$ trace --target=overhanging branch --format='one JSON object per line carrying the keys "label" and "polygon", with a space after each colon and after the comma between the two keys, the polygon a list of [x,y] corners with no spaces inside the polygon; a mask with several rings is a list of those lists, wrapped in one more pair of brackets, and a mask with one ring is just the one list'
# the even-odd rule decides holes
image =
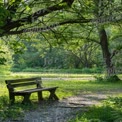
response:
{"label": "overhanging branch", "polygon": [[28,24],[35,22],[39,17],[44,16],[54,11],[61,10],[66,7],[69,6],[71,6],[74,1],[75,0],[63,0],[61,3],[54,5],[44,9],[42,9],[38,11],[37,11],[34,13],[26,17],[22,18],[18,20],[7,23],[4,27],[1,28],[4,30],[6,31],[4,32],[8,32],[13,29],[19,27],[23,26],[25,23]]}
{"label": "overhanging branch", "polygon": [[23,29],[18,31],[11,31],[8,33],[7,34],[11,35],[24,33],[31,32],[41,32],[48,31],[52,29],[57,27],[58,26],[65,25],[66,24],[70,24],[83,23],[87,23],[91,22],[91,19],[80,20],[76,19],[74,20],[69,20],[62,22],[60,22],[55,24],[49,25],[51,26],[41,27],[39,29],[39,27],[27,29]]}

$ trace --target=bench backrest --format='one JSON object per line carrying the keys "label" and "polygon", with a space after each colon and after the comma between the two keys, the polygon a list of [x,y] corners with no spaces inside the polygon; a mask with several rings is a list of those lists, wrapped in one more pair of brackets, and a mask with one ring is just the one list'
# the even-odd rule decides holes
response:
{"label": "bench backrest", "polygon": [[15,90],[15,88],[21,87],[25,87],[25,91],[26,89],[30,89],[31,85],[33,88],[35,85],[35,88],[41,88],[42,86],[41,85],[42,81],[40,77],[35,77],[37,78],[31,78],[19,79],[9,80],[5,80],[5,81],[7,85],[7,89],[8,87],[9,92],[11,92]]}

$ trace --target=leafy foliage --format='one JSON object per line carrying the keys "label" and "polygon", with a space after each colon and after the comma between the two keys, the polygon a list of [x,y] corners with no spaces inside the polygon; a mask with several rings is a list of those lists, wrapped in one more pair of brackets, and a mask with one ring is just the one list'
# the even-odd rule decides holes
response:
{"label": "leafy foliage", "polygon": [[24,105],[20,104],[16,104],[12,106],[9,105],[8,101],[9,101],[7,96],[0,96],[0,112],[1,110],[0,115],[0,121],[3,121],[8,119],[9,118],[9,119],[8,122],[10,119],[10,118],[13,119],[15,119],[20,118],[24,116],[24,110],[31,110],[33,108],[34,110],[35,106],[36,105],[30,105],[28,104]]}
{"label": "leafy foliage", "polygon": [[12,52],[9,52],[8,46],[4,45],[6,44],[2,42],[4,41],[0,40],[0,46],[1,44],[0,51],[0,65],[7,65],[11,66],[12,62]]}

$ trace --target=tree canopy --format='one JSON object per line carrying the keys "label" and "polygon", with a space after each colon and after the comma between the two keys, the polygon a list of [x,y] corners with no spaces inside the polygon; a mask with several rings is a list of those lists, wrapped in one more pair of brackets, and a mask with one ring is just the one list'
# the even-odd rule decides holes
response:
{"label": "tree canopy", "polygon": [[[65,43],[63,45],[70,44],[72,48],[74,45],[78,46],[82,45],[82,41],[85,41],[86,43],[90,42],[94,42],[98,44],[101,48],[103,54],[103,58],[105,62],[107,71],[110,76],[111,72],[115,73],[114,72],[114,65],[112,61],[112,58],[119,52],[117,51],[122,49],[121,43],[120,45],[118,45],[114,50],[113,47],[109,44],[111,44],[111,40],[115,40],[116,37],[116,41],[120,39],[117,37],[121,35],[122,15],[122,1],[120,0],[85,0],[87,1],[81,0],[64,0],[60,1],[56,0],[40,0],[5,0],[1,0],[0,3],[0,11],[1,9],[0,18],[0,35],[1,37],[5,36],[14,35],[20,34],[18,35],[23,38],[24,34],[28,33],[31,34],[30,39],[34,32],[39,32],[48,42],[51,48],[51,46],[52,42],[56,41],[55,43],[61,44]],[[14,47],[12,48],[17,47],[19,48],[14,48],[18,51],[18,49],[24,45],[19,45],[18,41],[12,41],[12,43],[9,43]],[[117,30],[115,35],[111,32],[114,32],[111,30]],[[20,35],[23,34],[22,36]],[[110,49],[112,48],[113,50]]]}
{"label": "tree canopy", "polygon": [[[5,35],[14,34],[18,34],[23,33],[27,31],[26,29],[28,28],[32,28],[32,23],[37,23],[35,24],[39,26],[44,22],[41,22],[40,17],[43,17],[49,14],[58,10],[61,10],[68,7],[72,7],[71,6],[74,1],[75,0],[64,0],[60,2],[54,1],[55,2],[51,1],[50,2],[47,0],[46,2],[42,0],[25,0],[27,1],[21,0],[1,0],[0,3],[0,11],[1,9],[0,18],[0,34],[1,36]],[[45,30],[45,28],[44,26],[42,30]],[[46,8],[43,8],[44,7]]]}
{"label": "tree canopy", "polygon": [[[0,12],[1,10],[0,17],[0,36],[8,35],[25,33],[26,32],[30,32],[45,31],[60,25],[78,23],[96,23],[94,24],[101,23],[107,23],[118,22],[122,20],[122,13],[121,0],[111,0],[113,1],[105,0],[85,0],[87,1],[81,0],[77,0],[79,1],[73,0],[65,0],[59,1],[55,0],[51,1],[47,0],[46,1],[42,0],[5,0],[1,0],[0,3]],[[71,7],[72,5],[72,9],[68,9]]]}

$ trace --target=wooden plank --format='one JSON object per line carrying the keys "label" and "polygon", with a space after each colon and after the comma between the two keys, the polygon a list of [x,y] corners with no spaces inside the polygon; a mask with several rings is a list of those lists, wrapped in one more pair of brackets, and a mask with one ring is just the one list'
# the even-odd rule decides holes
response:
{"label": "wooden plank", "polygon": [[30,93],[42,91],[49,91],[57,88],[59,87],[51,87],[47,88],[42,88],[38,89],[40,88],[35,89],[31,89],[20,91],[16,91],[13,93]]}
{"label": "wooden plank", "polygon": [[41,77],[34,77],[36,78],[31,78],[19,79],[9,80],[5,80],[6,84],[12,83],[25,82],[25,81],[30,82],[34,80],[40,80],[41,82]]}
{"label": "wooden plank", "polygon": [[16,84],[12,84],[11,87],[15,88],[18,87],[22,87],[32,85],[36,85],[38,83],[31,81],[33,82],[27,82],[26,84],[26,82],[19,84],[21,83]]}

